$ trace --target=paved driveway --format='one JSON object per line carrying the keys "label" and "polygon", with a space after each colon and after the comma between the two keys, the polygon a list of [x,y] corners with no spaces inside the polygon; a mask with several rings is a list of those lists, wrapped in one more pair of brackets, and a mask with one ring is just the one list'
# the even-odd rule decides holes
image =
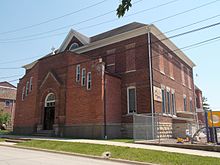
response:
{"label": "paved driveway", "polygon": [[109,161],[87,158],[82,157],[65,155],[45,152],[22,149],[20,149],[0,146],[0,165],[126,165],[126,164]]}

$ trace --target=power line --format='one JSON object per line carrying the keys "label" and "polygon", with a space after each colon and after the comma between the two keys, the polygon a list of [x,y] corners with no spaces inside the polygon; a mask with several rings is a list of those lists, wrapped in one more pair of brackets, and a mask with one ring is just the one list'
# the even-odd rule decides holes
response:
{"label": "power line", "polygon": [[[204,45],[208,44],[212,41],[213,42],[220,41],[220,36],[206,40],[196,43],[189,45],[186,46],[179,49],[176,49],[168,52],[172,53],[170,52],[176,53],[174,52],[181,51],[183,49],[187,49],[187,50],[196,48],[195,46],[199,47],[199,44]],[[92,59],[92,58],[88,60],[85,60],[85,61],[72,64],[64,66],[65,67],[68,67],[84,63],[88,62],[92,60],[99,59],[100,57],[100,56],[97,57]],[[19,80],[20,79],[16,79],[8,81],[9,82],[14,82]],[[115,54],[111,54],[109,55],[101,56],[104,57],[115,55]],[[61,68],[55,68],[58,69],[62,69],[63,67],[59,67]],[[117,52],[116,54],[119,54],[122,52]],[[147,46],[144,44],[140,45],[143,46]],[[158,56],[154,56],[152,58],[156,57]]]}
{"label": "power line", "polygon": [[[216,23],[202,27],[198,28],[188,31],[174,35],[160,40],[152,42],[152,44],[163,41],[169,39],[178,37],[188,34],[196,32],[202,30],[216,26],[220,25],[220,22]],[[19,60],[13,60],[17,62]],[[9,61],[8,63],[13,63]],[[21,59],[24,60],[26,59]],[[20,59],[19,61],[21,61]]]}
{"label": "power line", "polygon": [[214,0],[216,1],[212,1],[208,3],[206,3],[202,5],[189,9],[182,12],[180,12],[176,14],[165,17],[152,22],[152,24],[166,20],[177,16],[180,15],[187,13],[191,11],[193,11],[201,8],[215,3],[219,1],[220,0]]}
{"label": "power line", "polygon": [[[0,39],[3,40],[8,40],[19,39],[41,35],[46,33],[50,33],[56,31],[79,24],[101,17],[110,13],[114,11],[111,11],[97,16],[74,24],[65,26],[52,30],[35,34],[27,36],[20,37],[8,39]],[[166,17],[163,18],[152,22],[151,24],[159,22],[175,17],[192,11],[206,6],[210,5],[219,1],[220,0],[216,0],[211,2],[210,2],[184,11],[170,16]],[[124,16],[124,18],[132,16],[144,12],[161,7],[175,2],[179,0],[173,0],[166,3],[153,7],[143,10],[140,11],[126,16]],[[97,24],[91,25],[84,27],[78,28],[75,30],[82,30],[98,26],[104,24],[116,21],[119,19],[113,19],[111,20],[105,21]],[[24,40],[20,41],[13,41],[16,42],[31,41],[29,40]],[[1,43],[7,43],[5,42],[0,42]],[[139,1],[135,2],[138,3]],[[9,43],[10,41],[6,42]],[[39,39],[38,37],[37,39]],[[34,40],[33,38],[32,40]]]}
{"label": "power line", "polygon": [[15,77],[19,77],[23,75],[24,74],[18,74],[20,75],[15,75],[3,77],[0,77],[0,79],[5,79]]}
{"label": "power line", "polygon": [[[17,40],[21,39],[28,38],[41,35],[57,31],[71,27],[77,25],[93,20],[104,16],[109,14],[115,12],[115,10],[112,10],[110,11],[100,15],[98,15],[94,17],[92,17],[82,21],[69,25],[67,25],[51,30],[47,31],[34,34],[25,36],[12,38],[6,39],[0,39],[1,40],[9,40],[7,41],[13,40]],[[170,1],[166,3],[152,7],[141,11],[141,12],[143,12],[149,11],[166,5],[173,3],[177,1],[180,1],[178,0],[173,0],[171,1]],[[140,11],[138,12],[136,12],[136,13],[125,16],[123,17],[127,17],[141,13],[140,12]],[[132,4],[136,4],[144,0],[140,0],[135,2]],[[80,29],[78,30],[84,29],[89,27],[84,27],[86,28],[78,28],[75,30]],[[105,23],[110,21],[106,21],[103,23]],[[117,20],[119,19],[114,19],[114,21]]]}
{"label": "power line", "polygon": [[[211,19],[216,17],[220,15],[216,15],[216,16],[211,17],[201,21],[196,22],[196,23]],[[187,25],[176,29],[178,29],[182,28],[196,24],[194,23],[189,25]],[[170,38],[173,37],[171,38],[177,37],[175,35],[170,37]],[[191,32],[184,32],[186,33],[190,33],[194,31],[193,29]],[[171,2],[167,2],[170,3],[175,1],[169,1]],[[177,35],[183,35],[184,33],[180,34]],[[162,4],[158,6],[164,5],[166,4]],[[216,2],[217,1],[213,1],[212,3]],[[201,29],[200,30],[204,29],[204,27]],[[9,60],[8,63],[11,63]],[[213,26],[215,25],[211,25],[209,26]],[[65,33],[61,33],[59,34],[63,34]],[[16,62],[19,60],[15,60]],[[198,31],[198,30],[199,29],[195,30]],[[212,2],[208,3],[209,4]],[[151,9],[153,8],[148,8]],[[24,60],[26,59],[21,59]],[[202,6],[204,6],[203,4]],[[189,11],[188,9],[187,11]],[[181,13],[183,13],[182,11]],[[174,31],[173,29],[172,31]],[[59,35],[58,33],[57,35]],[[44,38],[46,38],[45,36]]]}
{"label": "power line", "polygon": [[54,34],[52,35],[48,35],[40,37],[37,37],[29,39],[24,39],[18,40],[12,41],[14,40],[10,41],[1,41],[0,39],[0,43],[15,43],[19,42],[30,41],[35,40],[42,39],[50,37],[53,37],[61,35],[67,34],[67,32],[63,32],[61,33]]}
{"label": "power line", "polygon": [[154,42],[160,42],[165,40],[174,38],[182,36],[188,34],[200,31],[206,29],[220,25],[220,22],[219,22],[209,25],[198,28],[188,31],[181,33],[168,37],[165,38],[160,40]]}
{"label": "power line", "polygon": [[[188,48],[197,46],[201,44],[205,44],[203,45],[207,44],[212,41],[218,41],[220,38],[220,36],[212,38],[210,38],[210,39],[199,42],[189,45],[186,46],[179,49],[179,48],[177,49],[168,51],[168,53],[172,53],[172,52],[174,53],[178,51],[181,51],[183,49],[188,49]],[[103,55],[101,52],[99,56],[98,54],[97,57],[92,57],[88,55],[85,55],[90,58],[85,60],[84,61],[72,64],[66,65],[55,69],[61,69],[66,67],[70,67],[71,66],[80,64],[88,62],[92,60],[93,60],[109,56],[116,55],[114,54],[107,55]],[[1,69],[21,69],[20,67],[18,68],[0,68]],[[119,51],[115,54],[120,54],[123,52],[125,52],[124,50],[123,51]],[[146,44],[142,44],[137,47],[146,46]],[[121,46],[116,46],[119,47]],[[156,57],[158,56],[153,56]],[[135,48],[137,48],[136,46]]]}
{"label": "power line", "polygon": [[[199,42],[183,47],[182,48],[171,51],[169,51],[174,53],[178,51],[181,51],[181,49],[188,49],[186,50],[192,49],[197,47],[194,46],[200,47],[198,46],[209,44],[212,40],[212,43],[218,41],[220,41],[220,36],[216,37],[206,40]],[[87,62],[91,61],[93,59],[88,59],[90,60],[86,60],[80,63],[77,63],[65,66],[65,67],[69,67],[75,65],[76,65]],[[20,79],[16,79],[8,81],[9,82],[14,82],[19,80]],[[109,55],[103,56],[103,57],[115,55],[116,54],[111,54]],[[95,58],[97,59],[101,57],[99,56],[97,57]],[[145,44],[144,44],[140,46],[145,46]],[[117,52],[118,55],[118,53],[120,54],[121,52]],[[61,70],[63,67],[60,67]],[[156,56],[151,57],[153,58]],[[94,57],[93,60],[95,60]],[[60,68],[55,68],[58,69]]]}
{"label": "power line", "polygon": [[16,32],[21,31],[35,27],[51,22],[55,21],[68,16],[72,15],[87,9],[94,7],[103,3],[109,0],[103,0],[99,2],[86,7],[80,9],[69,13],[65,14],[61,16],[50,19],[47,20],[42,22],[27,26],[26,26],[16,29],[3,32],[0,33],[0,35],[12,33]]}
{"label": "power line", "polygon": [[198,24],[212,19],[216,18],[220,16],[220,14],[210,17],[207,18],[193,23],[179,27],[175,28],[176,29],[169,30],[163,33],[160,34],[165,34],[170,33],[174,31],[175,31],[186,28],[186,27],[190,27],[190,26]]}
{"label": "power line", "polygon": [[[216,1],[212,1],[212,2],[201,5],[194,8],[192,8],[188,10],[186,10],[182,12],[166,17],[159,20],[154,21],[149,24],[152,24],[156,22],[160,22],[165,20],[168,19],[175,17],[179,15],[187,13],[200,8],[207,6],[213,3],[215,3],[220,0],[214,0]],[[94,27],[108,23],[117,21],[119,19],[114,19],[106,21],[100,23],[91,25],[84,27],[78,28],[81,30],[82,30]],[[138,12],[128,15],[124,16],[123,18],[124,18],[136,15],[136,14],[140,14],[140,12]]]}

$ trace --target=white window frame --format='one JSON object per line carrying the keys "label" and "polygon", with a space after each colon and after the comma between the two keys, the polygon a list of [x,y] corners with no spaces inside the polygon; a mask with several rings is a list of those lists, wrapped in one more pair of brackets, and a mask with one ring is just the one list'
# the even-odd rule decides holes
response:
{"label": "white window frame", "polygon": [[175,92],[173,89],[171,92],[171,98],[172,106],[171,111],[172,109],[172,115],[176,115],[176,99]]}
{"label": "white window frame", "polygon": [[33,81],[33,77],[30,77],[29,90],[31,92],[33,88],[32,81]]}
{"label": "white window frame", "polygon": [[76,82],[80,82],[80,66],[79,63],[76,67]]}
{"label": "white window frame", "polygon": [[[92,81],[91,78],[92,74],[91,76],[91,72],[88,72],[87,75],[87,90],[91,90]],[[89,89],[89,85],[90,83],[90,87]]]}
{"label": "white window frame", "polygon": [[[130,114],[137,113],[137,104],[136,91],[136,87],[134,86],[129,86],[131,87],[127,87],[127,113]],[[130,89],[134,89],[135,91],[135,112],[130,112],[129,109],[130,111],[129,98],[129,91]]]}
{"label": "white window frame", "polygon": [[[165,114],[166,114],[167,110],[166,105],[166,91],[164,86],[161,87],[162,99],[162,113]],[[163,108],[164,106],[164,110],[163,112]],[[164,97],[164,101],[163,99]],[[162,93],[162,91],[163,91],[163,92]],[[163,96],[163,94],[164,94],[164,95]]]}
{"label": "white window frame", "polygon": [[25,96],[28,96],[29,90],[29,81],[27,81],[26,84]]}
{"label": "white window frame", "polygon": [[181,64],[181,77],[182,83],[185,87],[185,79],[184,66],[185,65]]}
{"label": "white window frame", "polygon": [[23,86],[22,93],[22,102],[24,100],[25,96],[25,86]]}
{"label": "white window frame", "polygon": [[187,112],[187,98],[185,94],[183,97],[183,108],[184,112]]}
{"label": "white window frame", "polygon": [[82,68],[82,73],[81,82],[81,86],[85,86],[86,84],[86,69],[84,68]]}
{"label": "white window frame", "polygon": [[[165,113],[170,114],[171,114],[171,95],[170,88],[167,87],[166,90],[167,104],[167,112]],[[169,98],[168,96],[169,93]]]}
{"label": "white window frame", "polygon": [[190,97],[190,112],[193,112],[193,104],[192,97]]}
{"label": "white window frame", "polygon": [[[55,94],[54,93],[50,93],[46,96],[45,101],[45,107],[50,107],[51,105],[55,106],[56,98]],[[48,98],[50,95],[54,95],[55,99],[53,100],[49,100],[48,102]],[[48,106],[48,104],[49,104],[49,105]]]}
{"label": "white window frame", "polygon": [[79,48],[79,44],[75,42],[70,45],[69,50],[73,50]]}
{"label": "white window frame", "polygon": [[190,70],[188,69],[187,68],[188,72],[188,85],[189,89],[192,89],[191,79],[190,74]]}

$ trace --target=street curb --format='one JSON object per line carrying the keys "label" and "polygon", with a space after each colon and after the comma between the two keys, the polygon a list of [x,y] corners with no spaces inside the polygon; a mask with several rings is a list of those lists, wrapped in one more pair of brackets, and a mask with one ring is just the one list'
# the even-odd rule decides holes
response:
{"label": "street curb", "polygon": [[75,153],[68,152],[62,151],[57,151],[45,149],[35,148],[30,147],[18,146],[12,145],[0,144],[0,146],[15,148],[20,149],[24,149],[36,151],[48,152],[51,153],[67,155],[72,156],[76,156],[88,158],[100,160],[103,160],[115,162],[126,163],[133,165],[157,165],[159,164],[147,163],[143,162],[133,161],[122,159],[111,158],[107,159],[103,158],[104,157],[90,155]]}

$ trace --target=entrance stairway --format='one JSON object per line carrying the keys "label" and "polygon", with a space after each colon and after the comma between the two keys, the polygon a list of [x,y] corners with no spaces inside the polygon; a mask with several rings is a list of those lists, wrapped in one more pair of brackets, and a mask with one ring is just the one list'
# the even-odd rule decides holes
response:
{"label": "entrance stairway", "polygon": [[40,130],[38,131],[32,135],[36,136],[49,137],[53,136],[54,131],[52,130]]}

